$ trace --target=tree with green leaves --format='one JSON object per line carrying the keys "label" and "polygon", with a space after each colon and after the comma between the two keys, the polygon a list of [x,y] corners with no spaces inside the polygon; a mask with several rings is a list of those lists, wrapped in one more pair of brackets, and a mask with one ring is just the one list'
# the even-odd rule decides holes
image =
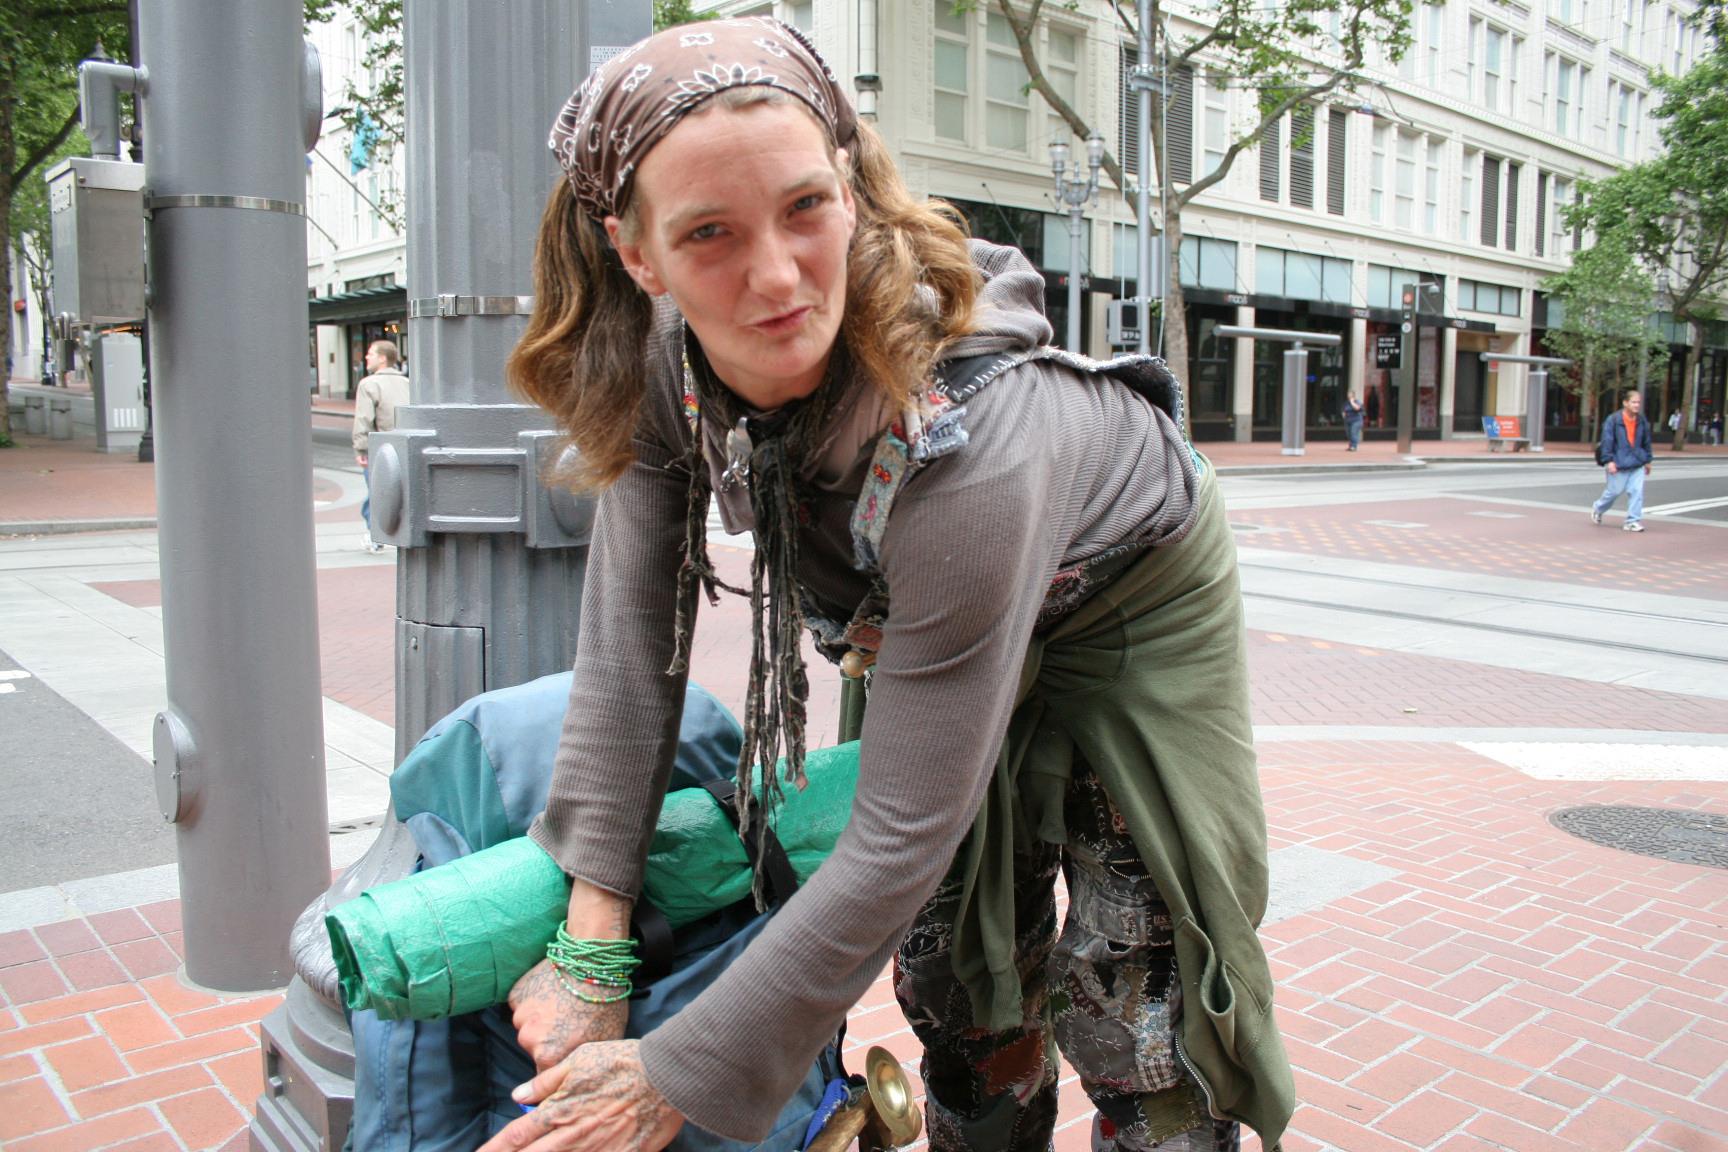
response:
{"label": "tree with green leaves", "polygon": [[1556,354],[1573,360],[1572,366],[1556,376],[1563,387],[1581,397],[1580,439],[1588,443],[1596,437],[1598,402],[1602,393],[1630,386],[1667,361],[1667,345],[1651,323],[1650,304],[1654,290],[1653,277],[1641,263],[1626,235],[1611,233],[1576,254],[1569,268],[1543,282],[1550,309],[1547,345]]}
{"label": "tree with green leaves", "polygon": [[1663,153],[1599,181],[1581,183],[1578,198],[1566,213],[1567,225],[1594,233],[1598,244],[1623,244],[1647,270],[1667,283],[1666,310],[1691,329],[1680,401],[1681,418],[1673,440],[1674,450],[1683,450],[1698,403],[1699,376],[1705,324],[1721,314],[1728,291],[1728,44],[1717,34],[1724,29],[1721,6],[1700,10],[1701,23],[1709,32],[1710,51],[1682,77],[1659,75],[1652,83],[1662,98],[1655,110]]}
{"label": "tree with green leaves", "polygon": [[[83,145],[78,130],[77,65],[100,47],[111,57],[126,60],[129,48],[127,4],[122,0],[0,0],[0,253],[4,253],[5,294],[4,325],[0,330],[10,359],[14,299],[24,276],[14,266],[17,230],[14,208],[35,202],[34,185],[59,157]],[[0,448],[11,444],[9,413],[5,404],[8,379],[0,378]],[[10,377],[10,362],[3,376]]]}
{"label": "tree with green leaves", "polygon": [[[1162,300],[1166,361],[1188,389],[1188,356],[1185,295],[1179,270],[1183,211],[1199,196],[1224,181],[1236,160],[1293,113],[1293,131],[1300,133],[1294,121],[1326,98],[1355,89],[1362,81],[1361,69],[1373,54],[1395,64],[1410,45],[1410,0],[1217,0],[1200,10],[1211,26],[1183,33],[1170,0],[1150,0],[1151,56],[1162,64],[1164,88],[1152,87],[1148,129],[1155,172],[1168,171],[1165,103],[1175,110],[1173,83],[1178,76],[1207,73],[1224,77],[1234,87],[1254,86],[1256,98],[1252,116],[1232,125],[1228,145],[1217,165],[1181,187],[1162,187],[1160,201],[1168,283]],[[1036,25],[1048,6],[1044,0],[960,0],[956,12],[989,2],[1004,18],[1013,32],[1030,84],[1080,139],[1092,134],[1093,126],[1052,86],[1036,55]],[[1112,9],[1125,38],[1137,43],[1138,29],[1135,0],[1112,0]],[[1103,167],[1125,198],[1131,197],[1130,180],[1116,157],[1106,151]]]}

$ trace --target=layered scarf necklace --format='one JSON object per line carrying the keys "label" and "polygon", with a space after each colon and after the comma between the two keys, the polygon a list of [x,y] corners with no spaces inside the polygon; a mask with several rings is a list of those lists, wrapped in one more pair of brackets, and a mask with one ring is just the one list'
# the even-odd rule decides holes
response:
{"label": "layered scarf necklace", "polygon": [[[805,784],[807,673],[801,650],[804,615],[798,583],[798,531],[809,519],[799,477],[833,415],[846,360],[843,344],[836,344],[825,378],[813,394],[767,414],[754,414],[712,373],[692,333],[685,331],[684,406],[693,429],[692,446],[686,460],[690,475],[683,561],[679,570],[674,657],[669,674],[687,673],[698,587],[717,606],[721,589],[750,599],[752,648],[737,778],[740,833],[753,842],[753,895],[759,911],[767,907],[763,862],[768,829],[783,794],[782,776],[775,766],[783,752],[786,762],[785,781],[802,790]],[[740,485],[748,491],[754,522],[755,545],[749,589],[728,586],[715,572],[707,550],[707,515],[714,491],[703,423],[711,419],[728,430],[720,486],[726,492]]]}

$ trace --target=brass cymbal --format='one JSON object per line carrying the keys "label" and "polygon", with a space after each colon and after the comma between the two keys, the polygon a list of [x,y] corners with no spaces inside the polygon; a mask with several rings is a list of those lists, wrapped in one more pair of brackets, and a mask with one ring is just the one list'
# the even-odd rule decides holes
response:
{"label": "brass cymbal", "polygon": [[897,1059],[883,1047],[873,1046],[866,1052],[865,1071],[866,1089],[874,1105],[877,1116],[897,1146],[908,1144],[917,1138],[922,1129],[922,1116],[914,1101],[911,1086]]}

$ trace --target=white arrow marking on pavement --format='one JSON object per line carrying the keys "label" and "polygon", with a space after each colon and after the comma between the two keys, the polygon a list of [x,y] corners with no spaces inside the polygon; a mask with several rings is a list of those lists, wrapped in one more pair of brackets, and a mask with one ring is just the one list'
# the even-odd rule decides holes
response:
{"label": "white arrow marking on pavement", "polygon": [[1667,504],[1646,508],[1646,512],[1652,515],[1677,515],[1689,512],[1700,511],[1721,507],[1728,507],[1728,497],[1715,497]]}
{"label": "white arrow marking on pavement", "polygon": [[18,670],[0,671],[0,681],[7,681],[31,678],[32,674],[24,670]]}
{"label": "white arrow marking on pavement", "polygon": [[1475,511],[1467,514],[1478,517],[1500,519],[1516,519],[1525,518],[1523,514],[1489,511]]}
{"label": "white arrow marking on pavement", "polygon": [[8,694],[16,692],[16,685],[11,683],[0,683],[0,694]]}
{"label": "white arrow marking on pavement", "polygon": [[1363,520],[1363,524],[1403,529],[1418,529],[1428,527],[1426,523],[1392,520]]}

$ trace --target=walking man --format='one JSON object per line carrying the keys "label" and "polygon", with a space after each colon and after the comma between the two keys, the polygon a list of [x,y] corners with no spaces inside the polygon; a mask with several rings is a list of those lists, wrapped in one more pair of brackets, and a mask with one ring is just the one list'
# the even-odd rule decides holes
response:
{"label": "walking man", "polygon": [[364,548],[368,553],[382,553],[384,546],[373,541],[370,532],[369,436],[373,431],[389,431],[395,429],[397,408],[408,404],[410,396],[409,377],[400,370],[400,354],[396,344],[387,340],[377,340],[369,346],[364,360],[369,374],[358,385],[352,437],[357,462],[363,467],[368,492],[362,504],[361,516],[366,525]]}
{"label": "walking man", "polygon": [[1601,524],[1603,515],[1623,493],[1628,496],[1627,517],[1622,529],[1631,532],[1643,532],[1642,518],[1644,481],[1653,457],[1649,424],[1641,414],[1642,396],[1636,389],[1625,389],[1621,409],[1605,418],[1596,457],[1605,463],[1607,482],[1603,493],[1593,504],[1590,514],[1593,523]]}

